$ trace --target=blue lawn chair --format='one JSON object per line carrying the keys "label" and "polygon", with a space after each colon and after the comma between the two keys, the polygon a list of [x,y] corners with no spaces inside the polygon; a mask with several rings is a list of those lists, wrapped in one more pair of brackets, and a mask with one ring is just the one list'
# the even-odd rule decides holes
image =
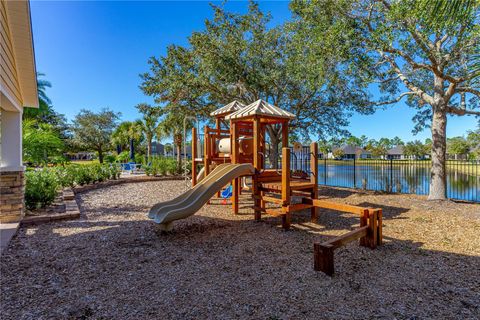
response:
{"label": "blue lawn chair", "polygon": [[221,197],[224,198],[223,203],[226,204],[227,199],[232,197],[233,193],[233,187],[234,186],[230,185],[228,187],[221,191]]}

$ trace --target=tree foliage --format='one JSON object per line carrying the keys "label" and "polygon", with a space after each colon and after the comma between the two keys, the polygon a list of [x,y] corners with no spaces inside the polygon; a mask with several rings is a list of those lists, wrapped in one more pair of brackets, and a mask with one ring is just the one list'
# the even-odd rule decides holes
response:
{"label": "tree foliage", "polygon": [[22,124],[23,137],[22,140],[24,161],[30,162],[35,165],[44,165],[53,161],[55,157],[61,157],[64,149],[64,144],[58,132],[51,124],[45,123],[39,123],[31,119],[29,120],[24,120]]}
{"label": "tree foliage", "polygon": [[136,149],[143,140],[142,127],[140,121],[123,121],[115,128],[111,135],[111,142],[114,147],[120,146],[120,151],[128,149],[130,146],[130,140],[134,140],[134,148]]}
{"label": "tree foliage", "polygon": [[[258,99],[263,99],[295,114],[298,118],[291,123],[291,129],[308,138],[309,134],[324,137],[331,135],[345,134],[349,115],[354,111],[369,113],[372,109],[365,105],[365,95],[350,85],[350,79],[331,66],[336,58],[335,54],[319,60],[304,56],[305,47],[303,42],[292,35],[303,31],[299,25],[291,24],[269,28],[270,15],[262,13],[257,4],[250,2],[247,14],[228,13],[221,6],[213,6],[214,18],[206,21],[204,31],[193,33],[188,40],[188,47],[173,45],[168,48],[167,55],[159,58],[153,57],[149,59],[150,71],[142,75],[143,82],[141,88],[146,94],[154,96],[156,104],[165,104],[164,110],[171,113],[194,114],[207,120],[209,112],[234,100],[249,104]],[[279,126],[269,126],[268,131],[272,144],[278,144],[281,134]]]}
{"label": "tree foliage", "polygon": [[72,129],[74,134],[74,140],[77,145],[86,150],[97,151],[100,163],[103,163],[104,152],[110,149],[110,139],[113,131],[121,114],[105,108],[96,113],[92,111],[83,109],[76,115],[73,121]]}
{"label": "tree foliage", "polygon": [[422,158],[429,153],[430,149],[429,149],[428,145],[423,144],[420,140],[414,140],[416,141],[407,142],[403,149],[405,157],[406,156],[417,158],[417,159]]}
{"label": "tree foliage", "polygon": [[367,96],[375,87],[380,93],[380,99],[369,96],[371,105],[378,107],[397,103],[404,99],[408,105],[416,109],[417,113],[413,119],[416,124],[414,130],[418,131],[428,126],[432,126],[432,167],[429,199],[446,199],[446,131],[447,115],[480,115],[480,92],[475,80],[479,74],[470,62],[477,52],[480,39],[480,29],[478,13],[479,2],[470,2],[461,17],[453,18],[444,23],[432,23],[421,10],[424,0],[388,1],[364,0],[315,0],[307,1],[299,0],[293,2],[291,6],[298,18],[298,23],[308,30],[306,41],[307,50],[313,57],[335,55],[342,61],[335,66],[349,78],[353,90],[362,90]]}
{"label": "tree foliage", "polygon": [[140,126],[141,130],[145,136],[147,143],[147,155],[150,159],[152,152],[152,141],[156,134],[157,124],[162,112],[160,108],[156,107],[152,107],[151,105],[144,103],[136,105],[136,109],[142,114],[142,119],[138,122]]}

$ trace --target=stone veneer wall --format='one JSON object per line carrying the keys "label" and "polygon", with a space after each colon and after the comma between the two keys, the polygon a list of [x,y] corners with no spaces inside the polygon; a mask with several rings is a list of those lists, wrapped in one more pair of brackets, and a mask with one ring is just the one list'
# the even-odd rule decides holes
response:
{"label": "stone veneer wall", "polygon": [[24,171],[6,171],[4,172],[0,172],[0,222],[6,223],[7,222],[16,222],[21,220],[24,215],[24,190],[25,186],[24,179]]}

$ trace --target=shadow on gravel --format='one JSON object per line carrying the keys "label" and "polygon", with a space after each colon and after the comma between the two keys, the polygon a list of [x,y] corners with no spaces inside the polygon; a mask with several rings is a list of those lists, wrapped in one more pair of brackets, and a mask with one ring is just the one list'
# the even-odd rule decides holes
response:
{"label": "shadow on gravel", "polygon": [[[312,270],[313,259],[312,251],[313,241],[325,241],[331,237],[317,233],[329,229],[349,229],[358,224],[358,217],[322,209],[318,225],[309,223],[309,210],[292,215],[293,230],[284,233],[280,228],[281,218],[266,217],[260,222],[196,216],[177,222],[172,233],[161,234],[154,223],[148,220],[103,221],[85,220],[54,223],[37,226],[34,233],[30,233],[28,228],[22,228],[5,258],[1,262],[1,311],[3,319],[54,318],[107,318],[156,319],[160,314],[164,318],[203,318],[207,315],[220,315],[224,318],[295,318],[301,314],[301,318],[319,318],[319,313],[326,318],[371,318],[373,314],[386,318],[474,318],[480,316],[478,289],[478,273],[474,272],[480,264],[480,257],[424,249],[423,243],[386,237],[384,246],[372,250],[352,244],[335,252],[336,276],[330,278]],[[383,206],[385,219],[393,219],[408,210],[404,208]],[[145,206],[97,207],[95,212],[134,211]],[[60,234],[60,229],[71,229],[70,233]],[[362,203],[366,206],[379,207],[376,203]],[[374,310],[370,310],[372,301],[376,304]]]}

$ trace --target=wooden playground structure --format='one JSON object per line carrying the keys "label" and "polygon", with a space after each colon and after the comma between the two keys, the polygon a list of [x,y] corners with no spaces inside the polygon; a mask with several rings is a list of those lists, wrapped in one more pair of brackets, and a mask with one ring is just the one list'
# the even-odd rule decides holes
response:
{"label": "wooden playground structure", "polygon": [[[288,230],[291,225],[291,216],[295,211],[310,210],[310,222],[317,223],[319,208],[358,214],[361,227],[322,243],[314,243],[314,269],[330,275],[334,274],[334,250],[352,241],[359,240],[360,245],[373,249],[382,244],[382,209],[366,208],[338,203],[318,198],[318,143],[311,143],[307,156],[297,160],[296,151],[288,146],[288,124],[296,116],[262,100],[259,100],[247,106],[235,101],[215,111],[211,115],[215,117],[215,128],[205,126],[202,139],[195,128],[192,129],[192,187],[196,185],[201,177],[197,177],[199,165],[203,165],[203,176],[207,176],[216,165],[227,163],[237,164],[248,163],[253,165],[255,173],[251,175],[251,187],[241,186],[241,177],[232,180],[232,209],[234,214],[239,214],[239,196],[243,189],[251,192],[254,203],[253,209],[255,220],[261,220],[263,214],[275,217],[281,217],[283,229]],[[267,168],[268,156],[271,151],[267,141],[267,125],[281,126],[281,162],[271,162]],[[300,171],[299,161],[302,165]]]}

